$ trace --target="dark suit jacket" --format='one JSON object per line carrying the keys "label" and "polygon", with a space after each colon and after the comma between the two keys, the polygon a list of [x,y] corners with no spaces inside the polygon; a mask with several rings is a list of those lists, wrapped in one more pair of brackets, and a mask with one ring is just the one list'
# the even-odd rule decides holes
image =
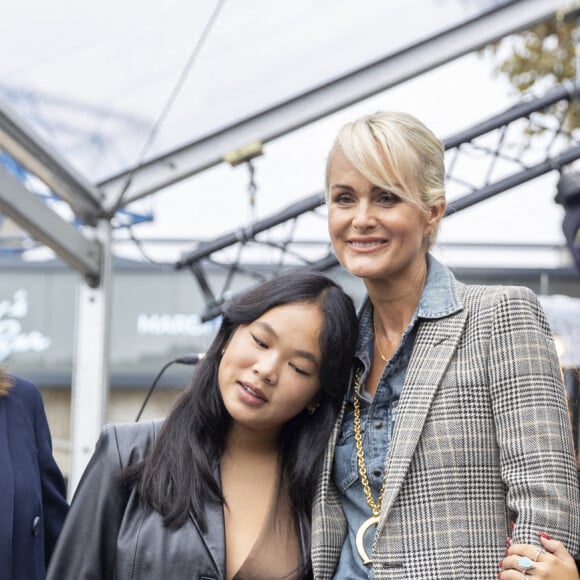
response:
{"label": "dark suit jacket", "polygon": [[15,383],[7,395],[0,398],[0,580],[40,580],[45,578],[45,570],[67,513],[65,482],[52,454],[51,437],[40,392],[34,384],[19,378],[14,378]]}

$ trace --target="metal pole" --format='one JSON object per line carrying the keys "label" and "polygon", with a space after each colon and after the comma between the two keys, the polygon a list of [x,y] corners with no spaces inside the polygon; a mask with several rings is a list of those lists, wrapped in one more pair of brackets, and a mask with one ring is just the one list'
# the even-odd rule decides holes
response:
{"label": "metal pole", "polygon": [[111,235],[111,224],[106,220],[101,220],[93,230],[94,235],[100,240],[102,248],[102,255],[100,283],[98,287],[90,287],[83,278],[79,277],[77,297],[77,308],[75,342],[75,353],[73,361],[73,376],[71,400],[71,459],[68,490],[69,499],[71,499],[83,472],[94,450],[95,445],[105,420],[109,386],[108,360],[109,356],[111,288],[112,268]]}

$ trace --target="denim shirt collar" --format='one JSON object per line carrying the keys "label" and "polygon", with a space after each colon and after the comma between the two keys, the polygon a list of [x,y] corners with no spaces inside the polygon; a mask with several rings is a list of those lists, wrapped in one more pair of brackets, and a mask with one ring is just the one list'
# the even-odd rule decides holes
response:
{"label": "denim shirt collar", "polygon": [[[453,274],[449,269],[430,254],[427,254],[427,278],[417,307],[408,328],[405,332],[406,335],[419,319],[435,319],[442,318],[460,311],[464,308],[457,289],[457,282]],[[356,356],[364,362],[365,366],[369,366],[369,342],[374,339],[372,324],[373,307],[367,295],[359,311],[359,335],[356,350]]]}

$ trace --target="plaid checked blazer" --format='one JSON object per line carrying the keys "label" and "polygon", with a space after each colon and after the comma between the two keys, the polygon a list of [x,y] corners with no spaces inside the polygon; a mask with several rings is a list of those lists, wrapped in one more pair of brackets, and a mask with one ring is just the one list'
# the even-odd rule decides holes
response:
{"label": "plaid checked blazer", "polygon": [[[373,547],[373,578],[406,580],[491,580],[496,578],[509,534],[515,542],[539,544],[540,530],[563,542],[573,554],[578,551],[580,539],[580,514],[577,473],[566,395],[550,329],[535,295],[525,287],[469,286],[454,281],[464,309],[443,319],[421,321],[397,410],[392,440],[385,464],[386,487]],[[314,500],[312,531],[312,557],[315,579],[332,579],[347,529],[338,491],[332,481],[333,452],[340,429],[341,414],[331,437],[324,461],[323,472]],[[512,533],[509,521],[517,521]]]}

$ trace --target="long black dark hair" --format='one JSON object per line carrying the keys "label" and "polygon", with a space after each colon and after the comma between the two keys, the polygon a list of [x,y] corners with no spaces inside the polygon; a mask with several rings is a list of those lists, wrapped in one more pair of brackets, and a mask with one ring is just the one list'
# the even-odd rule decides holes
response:
{"label": "long black dark hair", "polygon": [[172,528],[182,527],[191,511],[205,532],[204,506],[207,502],[224,503],[217,467],[223,453],[231,419],[223,403],[218,385],[218,370],[222,352],[232,334],[241,325],[249,324],[274,307],[302,302],[319,304],[324,319],[320,337],[321,352],[319,406],[313,416],[304,411],[286,423],[280,431],[280,466],[282,478],[298,520],[310,522],[311,503],[323,453],[347,387],[357,334],[357,318],[352,300],[334,281],[324,275],[315,273],[295,273],[280,276],[261,284],[226,304],[223,309],[221,326],[206,354],[196,368],[191,386],[181,394],[164,422],[154,446],[144,461],[128,469],[126,473],[127,479],[136,485],[141,499],[161,514],[166,525]]}

